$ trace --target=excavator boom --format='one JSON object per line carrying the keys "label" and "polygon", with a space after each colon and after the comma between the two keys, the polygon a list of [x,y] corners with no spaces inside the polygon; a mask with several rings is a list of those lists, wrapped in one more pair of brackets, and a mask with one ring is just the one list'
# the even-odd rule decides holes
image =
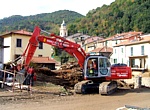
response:
{"label": "excavator boom", "polygon": [[[23,54],[24,58],[25,56],[25,65],[29,65],[30,62],[34,54],[36,49],[38,46],[39,42],[42,42],[53,46],[61,49],[65,51],[76,58],[78,60],[78,64],[83,68],[84,63],[86,56],[85,52],[84,51],[80,46],[80,45],[73,42],[71,42],[68,40],[62,37],[58,36],[54,34],[49,34],[51,35],[47,36],[40,35],[41,30],[42,31],[38,26],[34,29],[32,37],[30,39],[26,49],[24,53]],[[43,32],[45,32],[44,30]]]}
{"label": "excavator boom", "polygon": [[36,27],[35,28],[33,32],[32,37],[31,37],[27,46],[22,56],[25,57],[25,63],[24,61],[25,65],[29,65],[34,54],[38,45],[38,42],[36,38],[40,35],[40,28]]}

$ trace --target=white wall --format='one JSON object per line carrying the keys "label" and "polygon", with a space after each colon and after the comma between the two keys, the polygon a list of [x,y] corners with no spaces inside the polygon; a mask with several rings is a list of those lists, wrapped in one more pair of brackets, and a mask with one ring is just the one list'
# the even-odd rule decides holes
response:
{"label": "white wall", "polygon": [[[144,55],[147,55],[149,57],[145,58],[146,62],[146,63],[145,67],[146,65],[150,71],[150,44],[148,43],[142,43],[144,44],[139,44],[126,46],[127,52],[127,57],[131,56],[131,47],[133,47],[133,56],[142,56],[141,51],[141,46],[144,46]],[[136,65],[140,65],[140,63],[138,59],[136,59],[135,62]]]}
{"label": "white wall", "polygon": [[126,51],[126,47],[125,46],[122,46],[118,47],[113,47],[113,53],[110,58],[111,58],[111,64],[114,64],[114,59],[117,59],[117,63],[123,63],[127,64],[127,60]]}
{"label": "white wall", "polygon": [[5,37],[4,40],[4,46],[10,46],[9,48],[4,48],[4,63],[7,63],[11,61],[12,59],[11,52],[11,37]]}

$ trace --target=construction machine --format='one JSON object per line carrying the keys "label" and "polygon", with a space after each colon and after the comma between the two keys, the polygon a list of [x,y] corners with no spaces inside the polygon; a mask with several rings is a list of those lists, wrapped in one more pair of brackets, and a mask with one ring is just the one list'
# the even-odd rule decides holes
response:
{"label": "construction machine", "polygon": [[[116,66],[111,66],[111,65],[108,58],[104,56],[94,55],[87,55],[84,50],[83,50],[79,44],[72,42],[62,37],[56,35],[52,33],[49,33],[41,29],[37,26],[36,26],[31,37],[27,46],[21,58],[23,61],[24,65],[30,66],[29,65],[39,43],[40,42],[45,43],[52,46],[59,48],[65,51],[76,58],[83,72],[83,78],[84,80],[75,84],[74,89],[76,93],[86,93],[90,90],[98,90],[100,94],[110,94],[116,90],[117,88],[117,79],[127,79],[131,78],[131,68],[126,65]],[[49,36],[42,35],[41,32],[49,34],[47,35]]]}

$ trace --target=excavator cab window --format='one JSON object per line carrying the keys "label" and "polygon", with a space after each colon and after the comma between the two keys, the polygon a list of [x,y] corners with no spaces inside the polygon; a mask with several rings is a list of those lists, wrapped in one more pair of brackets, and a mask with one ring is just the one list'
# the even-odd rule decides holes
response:
{"label": "excavator cab window", "polygon": [[104,58],[99,58],[99,71],[101,75],[107,75],[109,71],[110,63],[108,59]]}
{"label": "excavator cab window", "polygon": [[89,58],[88,62],[87,66],[88,64],[87,68],[88,76],[98,76],[98,58]]}
{"label": "excavator cab window", "polygon": [[110,76],[110,67],[111,65],[109,61],[106,57],[96,56],[92,57],[92,56],[88,59],[87,60],[87,64],[85,74],[86,72],[86,76],[90,78],[95,77],[96,78],[97,77],[101,77]]}

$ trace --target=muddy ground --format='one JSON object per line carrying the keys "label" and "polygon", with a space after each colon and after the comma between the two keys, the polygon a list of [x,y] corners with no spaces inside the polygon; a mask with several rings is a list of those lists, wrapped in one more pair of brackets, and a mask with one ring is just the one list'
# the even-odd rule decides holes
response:
{"label": "muddy ground", "polygon": [[[74,70],[67,70],[67,72],[71,72],[69,74],[65,72],[61,74],[57,72],[57,75],[54,73],[47,74],[49,70],[44,74],[43,75],[44,72],[38,74],[37,76],[37,80],[34,84],[31,91],[26,90],[28,89],[23,89],[22,91],[18,88],[14,88],[13,92],[11,87],[5,85],[4,89],[0,89],[0,110],[54,110],[52,109],[59,110],[115,110],[120,107],[124,107],[126,105],[136,106],[144,108],[150,108],[150,88],[142,87],[138,89],[120,88],[113,94],[112,94],[108,96],[101,96],[100,94],[96,93],[91,93],[83,95],[81,94],[75,94],[73,90],[73,85],[78,81],[80,81],[80,73],[75,76],[72,76],[74,72],[78,73]],[[143,109],[146,110],[150,110],[150,109]]]}
{"label": "muddy ground", "polygon": [[13,89],[11,87],[5,86],[5,88],[4,89],[0,89],[0,110],[54,110],[52,109],[59,110],[115,110],[120,107],[122,107],[126,105],[130,105],[134,106],[150,108],[150,88],[146,88],[144,87],[137,89],[128,89],[122,88],[118,89],[115,93],[109,96],[100,96],[102,95],[92,93],[84,95],[80,94],[74,94],[72,89],[67,91],[61,86],[55,85],[48,83],[38,82],[40,81],[36,82],[34,87],[32,87],[32,94],[30,91],[24,90],[20,91],[20,89],[16,88],[15,88],[14,92],[10,91]]}

